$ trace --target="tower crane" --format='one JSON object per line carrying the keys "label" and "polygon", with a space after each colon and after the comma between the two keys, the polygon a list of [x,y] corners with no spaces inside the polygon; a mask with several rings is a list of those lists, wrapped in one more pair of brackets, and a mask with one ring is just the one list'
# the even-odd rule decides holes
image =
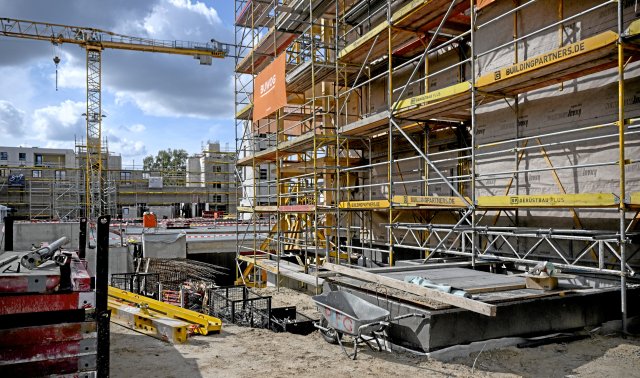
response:
{"label": "tower crane", "polygon": [[[85,215],[91,219],[95,219],[106,212],[107,198],[104,190],[103,161],[101,139],[102,118],[101,97],[101,75],[102,49],[114,49],[184,55],[191,55],[203,65],[211,65],[213,58],[226,58],[233,45],[212,40],[206,43],[200,43],[185,41],[169,41],[128,36],[94,28],[73,26],[7,18],[0,18],[0,36],[48,41],[57,46],[65,43],[76,44],[86,50],[86,95],[87,101],[85,114],[86,118]],[[57,56],[54,60],[56,67],[60,60]]]}

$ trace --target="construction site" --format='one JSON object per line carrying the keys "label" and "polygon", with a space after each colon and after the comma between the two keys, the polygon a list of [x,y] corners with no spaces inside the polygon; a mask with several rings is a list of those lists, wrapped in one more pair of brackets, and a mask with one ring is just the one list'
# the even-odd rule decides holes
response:
{"label": "construction site", "polygon": [[[75,150],[8,146],[0,139],[0,371],[1,375],[92,377],[123,376],[211,377],[356,376],[640,376],[640,237],[640,9],[634,0],[233,0],[233,40],[199,42],[155,40],[87,27],[0,17],[0,41],[26,39],[80,46],[86,53],[86,134],[74,141]],[[200,151],[185,157],[184,166],[170,168],[128,167],[104,137],[101,60],[114,49],[193,57],[203,66],[233,60],[233,87],[235,141],[212,141],[217,135],[203,135]]]}

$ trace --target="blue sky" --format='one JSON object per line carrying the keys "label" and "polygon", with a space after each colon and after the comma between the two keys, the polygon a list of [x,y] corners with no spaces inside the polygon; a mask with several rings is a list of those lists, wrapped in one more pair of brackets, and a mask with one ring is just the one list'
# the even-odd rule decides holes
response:
{"label": "blue sky", "polygon": [[[190,153],[199,153],[202,141],[217,140],[234,148],[233,59],[215,60],[211,66],[201,66],[192,57],[113,50],[104,50],[102,56],[102,69],[103,132],[108,139],[111,151],[122,155],[124,165],[141,164],[143,157],[164,148],[185,149]],[[85,134],[85,121],[81,114],[85,112],[86,101],[85,80],[86,71],[84,50],[75,45],[54,46],[47,42],[4,37],[0,37],[0,145],[74,148],[74,138],[83,138]],[[161,39],[206,42],[212,38],[233,44],[234,1],[162,0],[133,1],[119,0],[70,0],[66,1],[20,0],[0,2],[0,17],[91,27],[128,35]],[[55,89],[55,73],[54,56],[60,56],[58,92]]]}

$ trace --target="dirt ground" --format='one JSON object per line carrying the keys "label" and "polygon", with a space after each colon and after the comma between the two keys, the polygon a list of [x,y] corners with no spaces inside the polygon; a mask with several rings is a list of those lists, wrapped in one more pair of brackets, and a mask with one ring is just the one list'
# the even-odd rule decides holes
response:
{"label": "dirt ground", "polygon": [[[111,376],[116,377],[148,376],[159,377],[245,377],[249,376],[274,377],[388,377],[396,376],[463,377],[497,376],[502,377],[640,377],[640,338],[594,335],[590,338],[566,344],[554,344],[528,349],[512,347],[477,352],[445,362],[426,357],[403,353],[376,352],[362,347],[355,362],[347,358],[337,345],[327,344],[317,332],[302,336],[224,324],[221,334],[192,337],[188,344],[174,345],[140,334],[112,323],[111,350]],[[288,290],[265,289],[264,293],[273,295],[273,306],[294,305],[303,313],[313,314],[315,307],[308,296]]]}

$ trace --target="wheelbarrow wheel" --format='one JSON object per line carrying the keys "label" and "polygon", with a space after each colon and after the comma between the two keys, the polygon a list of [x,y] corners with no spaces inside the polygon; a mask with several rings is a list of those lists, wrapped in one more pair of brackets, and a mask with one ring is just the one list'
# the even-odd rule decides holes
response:
{"label": "wheelbarrow wheel", "polygon": [[[339,332],[334,329],[329,329],[325,331],[321,329],[319,331],[322,336],[327,343],[334,344],[338,344],[340,339],[342,338],[342,333]],[[328,321],[324,318],[322,318],[320,324],[323,328],[328,328]]]}

